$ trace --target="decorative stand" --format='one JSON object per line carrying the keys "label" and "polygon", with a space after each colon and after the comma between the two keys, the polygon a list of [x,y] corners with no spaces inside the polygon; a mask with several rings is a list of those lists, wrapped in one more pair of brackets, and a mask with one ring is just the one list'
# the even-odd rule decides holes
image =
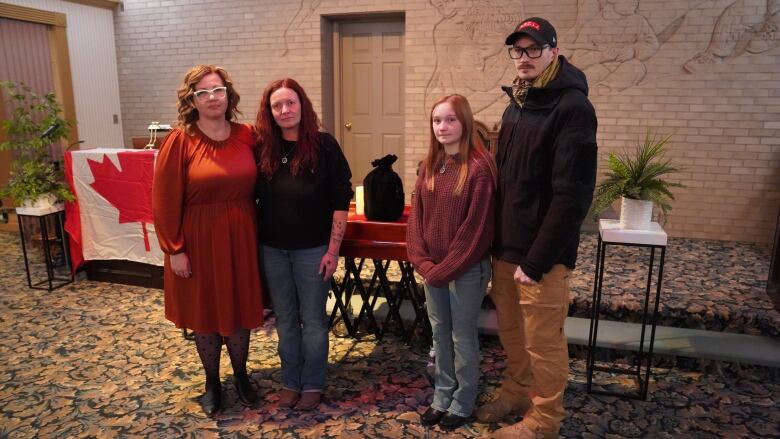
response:
{"label": "decorative stand", "polygon": [[767,291],[775,306],[776,310],[780,311],[780,207],[779,205],[773,248],[771,255],[770,269],[767,284]]}
{"label": "decorative stand", "polygon": [[[62,286],[72,283],[74,279],[71,268],[71,263],[68,248],[67,238],[64,229],[64,209],[61,205],[48,208],[17,208],[16,210],[19,226],[27,279],[29,288],[51,291]],[[33,283],[31,275],[24,226],[29,223],[36,224],[40,227],[46,273],[46,279]],[[67,272],[67,277],[59,277],[55,271],[58,266]],[[51,247],[58,247],[58,254],[62,260],[55,260]],[[55,224],[54,230],[49,230],[49,222],[51,218]]]}
{"label": "decorative stand", "polygon": [[[350,209],[347,226],[340,250],[340,256],[344,257],[345,265],[344,277],[340,282],[332,281],[332,289],[335,305],[331,313],[329,322],[331,327],[338,320],[342,321],[349,335],[358,338],[358,332],[363,326],[380,341],[391,327],[409,344],[418,334],[425,343],[429,343],[431,338],[431,329],[424,302],[425,298],[422,287],[416,282],[412,265],[408,260],[406,241],[407,220],[410,207],[406,205],[404,214],[398,221],[392,222],[370,221]],[[388,311],[383,322],[379,322],[374,314],[375,308],[379,297],[385,297]],[[401,306],[405,300],[411,304],[414,315],[414,319],[411,325],[406,325],[401,316]],[[359,276],[367,259],[373,260],[374,271],[370,281],[365,283]],[[401,274],[400,282],[392,286],[387,277],[387,271],[391,264],[396,264]],[[349,305],[354,294],[359,294],[362,302],[358,315],[353,317]]]}
{"label": "decorative stand", "polygon": [[[647,398],[655,332],[657,323],[666,247],[667,243],[667,234],[658,223],[652,222],[649,230],[638,230],[620,229],[618,220],[599,220],[599,235],[596,259],[596,278],[594,284],[594,296],[592,305],[587,358],[587,392],[615,396],[624,396],[643,400]],[[595,366],[594,361],[601,304],[606,248],[611,245],[650,248],[650,255],[640,336],[635,367],[609,367]],[[594,371],[607,372],[634,376],[638,384],[637,392],[612,392],[604,390],[596,390],[592,388]],[[660,257],[657,276],[654,308],[651,316],[649,311],[650,297],[655,261],[655,251],[660,248]],[[645,352],[645,339],[648,316],[650,320],[650,334],[647,352]],[[646,370],[643,378],[642,374],[642,365],[646,361]]]}

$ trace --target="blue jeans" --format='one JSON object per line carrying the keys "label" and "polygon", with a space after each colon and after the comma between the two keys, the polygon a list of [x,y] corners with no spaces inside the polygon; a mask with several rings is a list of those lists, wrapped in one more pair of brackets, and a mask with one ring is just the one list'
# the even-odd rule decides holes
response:
{"label": "blue jeans", "polygon": [[282,370],[282,387],[296,391],[323,391],[326,373],[329,344],[326,311],[326,302],[329,289],[329,282],[324,281],[318,270],[321,259],[327,250],[327,246],[322,246],[298,250],[285,250],[262,245],[262,275],[266,280],[276,316],[276,325],[279,341],[278,348]]}
{"label": "blue jeans", "polygon": [[444,411],[463,417],[469,417],[474,409],[478,390],[480,355],[478,335],[478,317],[491,272],[490,258],[486,258],[472,266],[463,274],[444,287],[425,286],[427,312],[432,328],[435,353],[435,387],[432,407],[437,410]]}

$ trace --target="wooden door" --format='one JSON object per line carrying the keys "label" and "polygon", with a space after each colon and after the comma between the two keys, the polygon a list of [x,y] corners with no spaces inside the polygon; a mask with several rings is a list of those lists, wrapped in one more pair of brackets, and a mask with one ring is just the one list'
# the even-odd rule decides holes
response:
{"label": "wooden door", "polygon": [[372,169],[371,161],[387,154],[396,154],[399,159],[393,167],[402,177],[404,143],[404,25],[402,21],[380,21],[376,22],[344,23],[340,25],[339,40],[340,77],[335,78],[339,83],[339,125],[341,143],[353,174],[352,185],[359,185],[367,173]]}

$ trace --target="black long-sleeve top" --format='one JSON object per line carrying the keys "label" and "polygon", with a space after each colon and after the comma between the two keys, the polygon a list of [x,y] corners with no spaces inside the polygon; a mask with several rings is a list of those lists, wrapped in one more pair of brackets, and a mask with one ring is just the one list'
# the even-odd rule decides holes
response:
{"label": "black long-sleeve top", "polygon": [[319,143],[318,161],[315,171],[303,170],[296,177],[292,176],[290,165],[298,149],[294,142],[282,141],[283,151],[289,151],[286,164],[282,164],[270,180],[261,175],[257,179],[258,211],[258,236],[261,244],[288,250],[295,250],[315,247],[328,244],[331,232],[333,211],[348,210],[353,193],[350,180],[352,175],[347,161],[336,139],[326,133],[319,133]]}

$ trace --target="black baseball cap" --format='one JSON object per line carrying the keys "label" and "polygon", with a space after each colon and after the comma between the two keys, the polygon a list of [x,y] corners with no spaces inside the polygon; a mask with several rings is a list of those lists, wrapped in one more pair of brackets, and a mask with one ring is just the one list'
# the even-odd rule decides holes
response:
{"label": "black baseball cap", "polygon": [[557,47],[557,36],[555,28],[545,19],[537,17],[532,17],[521,22],[509,36],[505,39],[505,45],[513,45],[516,40],[522,35],[526,35],[532,38],[538,43],[542,45],[548,44],[552,47]]}

